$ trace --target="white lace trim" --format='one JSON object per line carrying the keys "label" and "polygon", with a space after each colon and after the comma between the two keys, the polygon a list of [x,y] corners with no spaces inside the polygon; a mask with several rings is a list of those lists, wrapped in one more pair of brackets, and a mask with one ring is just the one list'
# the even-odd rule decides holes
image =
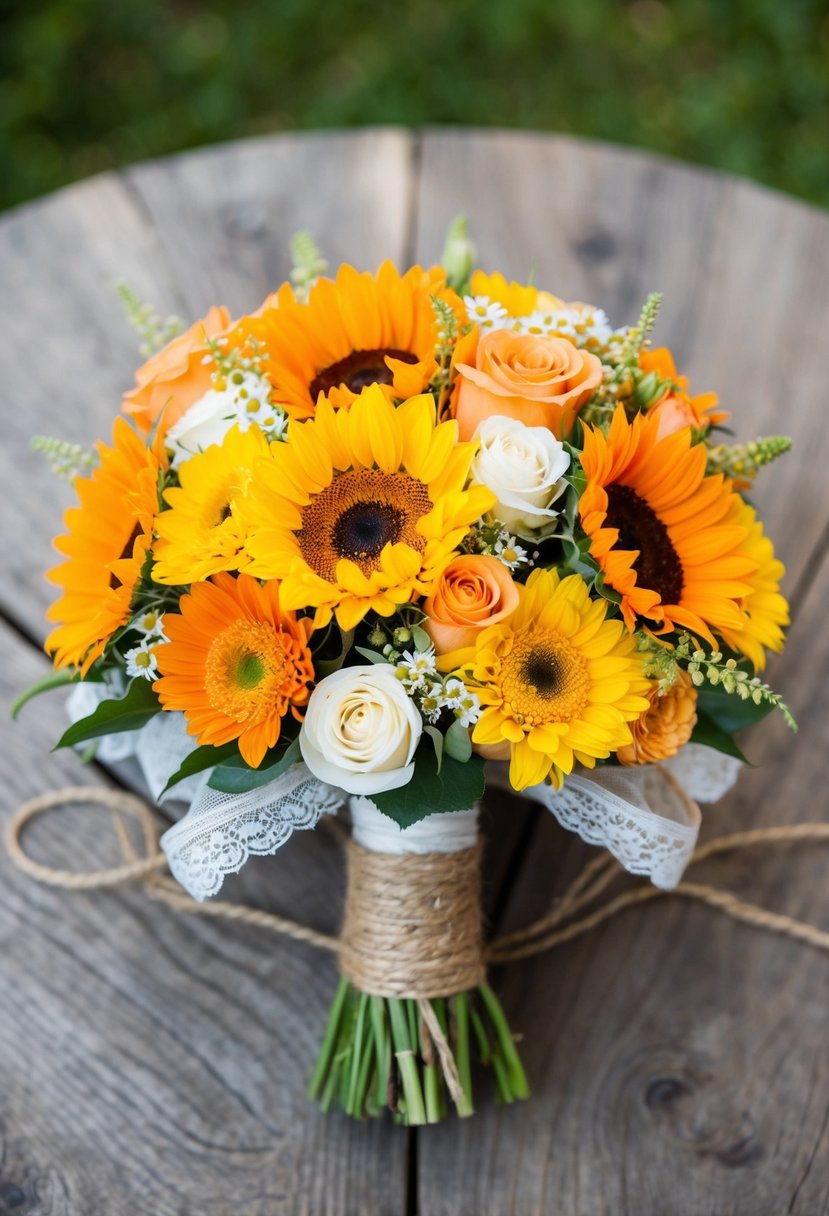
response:
{"label": "white lace trim", "polygon": [[742,761],[706,746],[691,743],[683,747],[677,755],[664,762],[689,795],[698,802],[712,803],[717,801],[733,788],[744,765]]}
{"label": "white lace trim", "polygon": [[187,815],[164,833],[160,841],[174,876],[193,897],[200,901],[218,892],[226,875],[238,872],[252,855],[270,855],[283,845],[294,831],[314,828],[322,814],[336,812],[344,800],[342,792],[317,780],[303,764],[297,764],[269,784],[243,794],[226,794],[209,787],[205,776]]}

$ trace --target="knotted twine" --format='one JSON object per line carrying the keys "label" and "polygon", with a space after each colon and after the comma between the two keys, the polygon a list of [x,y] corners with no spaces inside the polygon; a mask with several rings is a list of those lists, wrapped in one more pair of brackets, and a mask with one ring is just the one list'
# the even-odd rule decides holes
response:
{"label": "knotted twine", "polygon": [[[589,862],[547,913],[522,929],[499,936],[484,946],[480,910],[480,845],[460,852],[412,855],[376,853],[348,841],[349,885],[343,928],[339,936],[324,934],[280,915],[225,900],[197,902],[166,874],[167,860],[159,845],[159,830],[150,806],[140,798],[122,791],[91,787],[68,787],[33,798],[22,805],[6,826],[5,845],[14,866],[40,883],[64,890],[95,890],[141,881],[148,896],[182,912],[237,921],[337,954],[342,973],[360,990],[373,995],[414,998],[434,1043],[450,1093],[459,1093],[460,1083],[451,1051],[428,999],[471,989],[483,982],[486,963],[506,963],[547,951],[593,930],[627,908],[659,898],[678,896],[703,903],[741,922],[781,934],[829,953],[829,931],[743,900],[724,888],[683,879],[673,890],[639,884],[597,903],[625,869],[607,852]],[[22,848],[22,833],[27,824],[46,811],[77,803],[93,803],[110,808],[124,860],[121,866],[84,872],[53,868],[34,861]],[[807,823],[742,831],[718,837],[695,848],[688,869],[719,853],[738,851],[760,845],[829,841],[829,823]],[[140,825],[145,853],[138,855],[124,827],[122,815],[132,816]]]}

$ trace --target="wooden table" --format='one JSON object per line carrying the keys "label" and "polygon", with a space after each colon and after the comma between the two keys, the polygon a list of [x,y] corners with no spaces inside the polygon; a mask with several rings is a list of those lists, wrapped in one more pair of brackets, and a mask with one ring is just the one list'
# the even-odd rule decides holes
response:
{"label": "wooden table", "polygon": [[[529,1103],[498,1109],[487,1092],[474,1119],[419,1132],[322,1116],[303,1094],[336,976],[328,958],[253,930],[172,913],[135,889],[85,894],[55,893],[20,876],[2,857],[0,875],[0,1213],[101,1216],[274,1216],[281,1213],[500,1216],[507,1213],[758,1216],[829,1213],[829,959],[805,946],[736,924],[712,910],[672,898],[638,909],[559,951],[494,976],[523,1045],[535,1095]],[[68,491],[27,448],[31,433],[44,432],[86,443],[107,434],[138,357],[111,286],[119,276],[162,309],[191,319],[219,300],[238,313],[252,307],[288,273],[290,235],[301,226],[316,232],[332,263],[436,260],[449,219],[467,213],[484,265],[602,305],[616,322],[633,321],[648,289],[662,289],[666,298],[657,337],[670,344],[698,390],[717,388],[742,438],[783,431],[795,436],[796,452],[759,482],[757,498],[786,565],[795,618],[789,648],[770,673],[802,722],[795,740],[775,716],[748,743],[755,762],[730,797],[707,813],[705,833],[825,817],[827,780],[829,457],[829,220],[824,214],[741,181],[608,146],[518,133],[367,131],[246,141],[105,174],[0,219],[3,364],[2,686],[8,696],[45,671],[43,610],[51,594],[41,575]],[[514,927],[544,907],[592,853],[540,812],[524,818],[497,802],[489,807],[491,924]],[[338,917],[341,860],[329,833],[306,834],[227,885],[229,895],[333,929]],[[711,864],[707,875],[779,910],[829,924],[826,851],[797,847],[742,855]],[[62,727],[61,697],[30,705],[16,728],[3,724],[3,802],[7,812],[32,794],[69,782],[113,784],[112,774],[49,748]],[[87,811],[65,812],[31,832],[36,855],[67,867],[111,864],[116,856],[109,819]]]}

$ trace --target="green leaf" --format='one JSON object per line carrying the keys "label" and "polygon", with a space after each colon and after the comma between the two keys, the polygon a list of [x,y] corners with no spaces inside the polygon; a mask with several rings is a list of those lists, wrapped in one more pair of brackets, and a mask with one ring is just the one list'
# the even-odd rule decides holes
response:
{"label": "green leaf", "polygon": [[418,652],[427,652],[433,648],[433,644],[432,640],[426,631],[420,625],[412,625],[411,631],[415,647]]}
{"label": "green leaf", "polygon": [[438,728],[429,724],[425,724],[424,731],[432,740],[434,747],[438,773],[440,773],[443,758],[444,746],[444,736]]}
{"label": "green leaf", "polygon": [[461,763],[467,762],[472,754],[472,747],[468,728],[462,725],[460,721],[455,719],[446,732],[444,745],[446,754]]}
{"label": "green leaf", "polygon": [[389,664],[389,660],[379,652],[364,647],[356,646],[355,651],[372,663],[377,664]]}
{"label": "green leaf", "polygon": [[771,712],[774,706],[767,701],[757,705],[750,699],[742,700],[735,693],[730,694],[719,688],[705,685],[698,689],[698,712],[702,712],[709,718],[723,731],[729,734],[759,722]]}
{"label": "green leaf", "polygon": [[31,700],[42,693],[55,688],[78,682],[78,673],[76,668],[65,668],[58,671],[53,671],[36,681],[20,694],[10,708],[10,714],[12,721],[16,719],[21,709]]}
{"label": "green leaf", "polygon": [[252,768],[241,758],[224,762],[217,767],[208,782],[208,786],[221,792],[237,794],[248,792],[268,784],[302,759],[297,737],[288,746],[275,763],[265,764],[256,769]]}
{"label": "green leaf", "polygon": [[444,754],[442,766],[439,773],[431,748],[420,747],[417,754],[414,775],[406,786],[371,795],[371,800],[378,809],[396,822],[404,829],[434,813],[451,812],[470,809],[481,797],[484,791],[484,760],[474,755],[464,764]]}
{"label": "green leaf", "polygon": [[183,780],[220,764],[239,755],[237,742],[233,741],[220,747],[205,745],[198,747],[184,758],[178,770],[170,777],[165,786],[162,795]]}
{"label": "green leaf", "polygon": [[728,732],[724,730],[706,714],[700,710],[698,705],[697,720],[691,736],[691,742],[705,745],[737,759],[745,763],[749,763],[741,750]]}
{"label": "green leaf", "polygon": [[139,729],[162,709],[150,682],[142,677],[135,677],[122,698],[101,702],[92,714],[70,726],[58,742],[56,748],[68,747],[110,734]]}

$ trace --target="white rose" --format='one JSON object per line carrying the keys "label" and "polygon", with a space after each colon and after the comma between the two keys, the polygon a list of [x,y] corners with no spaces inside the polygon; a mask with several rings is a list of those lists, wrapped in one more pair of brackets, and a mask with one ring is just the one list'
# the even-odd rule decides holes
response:
{"label": "white rose", "polygon": [[409,782],[414,772],[413,756],[422,732],[422,721],[419,713],[389,665],[366,665],[341,669],[321,680],[310,697],[299,737],[300,748],[306,765],[317,778],[353,794],[369,795],[402,786]]}
{"label": "white rose", "polygon": [[254,372],[236,370],[228,376],[225,389],[210,389],[184,413],[165,435],[165,443],[173,452],[174,467],[212,445],[220,445],[231,428],[238,424],[241,430],[246,431],[254,421],[268,434],[282,430],[283,411],[272,406],[269,401],[271,387],[269,382]]}
{"label": "white rose", "polygon": [[494,415],[482,421],[474,434],[481,444],[471,464],[471,479],[490,488],[498,500],[491,513],[504,523],[511,532],[523,537],[538,539],[553,532],[558,513],[550,507],[567,488],[563,477],[570,465],[570,457],[559,440],[545,427],[526,426],[520,421],[504,416]]}

